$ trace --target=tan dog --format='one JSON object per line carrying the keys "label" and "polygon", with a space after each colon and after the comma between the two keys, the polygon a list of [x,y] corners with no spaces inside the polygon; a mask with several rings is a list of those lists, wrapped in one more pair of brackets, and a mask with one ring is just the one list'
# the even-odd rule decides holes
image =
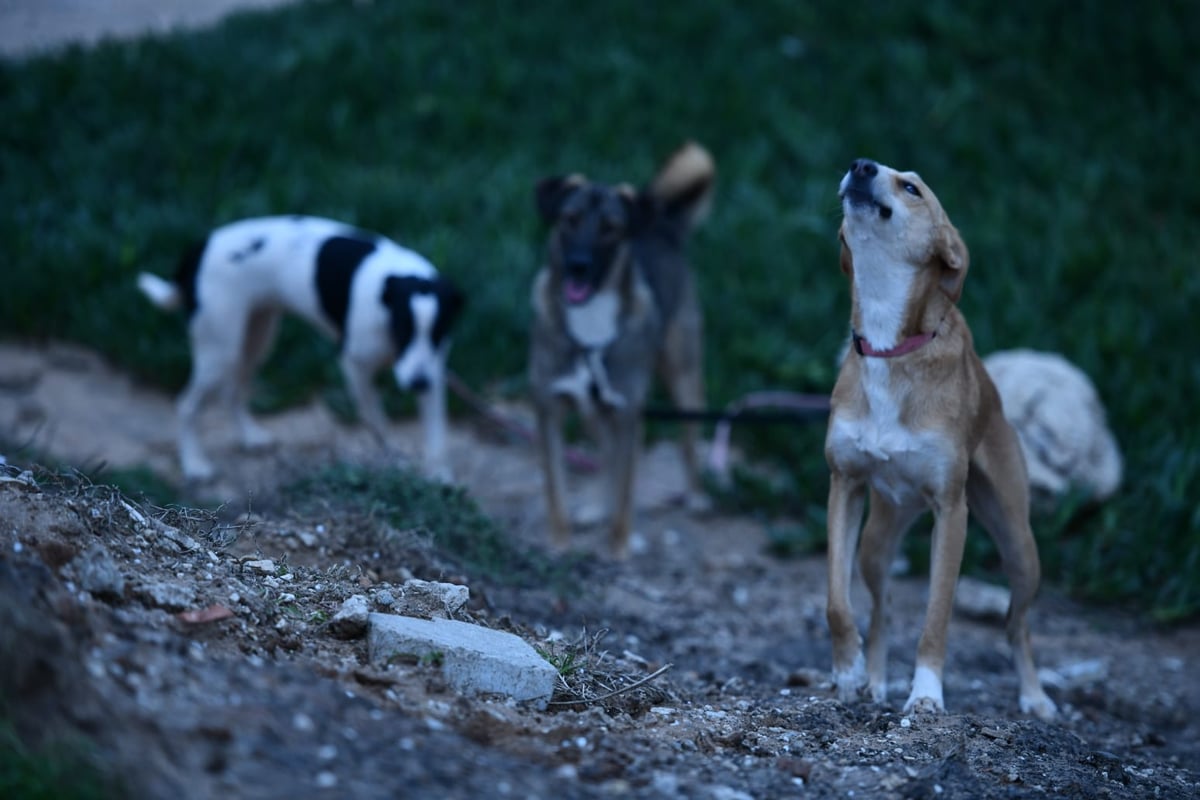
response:
{"label": "tan dog", "polygon": [[[826,447],[831,479],[828,507],[829,622],[833,646],[833,676],[840,699],[851,700],[865,684],[875,702],[886,696],[887,621],[886,594],[888,573],[902,535],[920,513],[929,507],[934,516],[928,608],[906,711],[944,711],[942,679],[947,632],[967,529],[968,506],[996,542],[1012,592],[1006,630],[1018,674],[1020,710],[1048,720],[1057,710],[1039,682],[1032,655],[1026,614],[1038,589],[1041,567],[1028,519],[1028,482],[1018,439],[1004,417],[997,392],[977,356],[966,321],[956,306],[968,267],[968,250],[932,192],[914,172],[901,173],[868,160],[857,160],[842,181],[841,269],[852,279],[853,351],[847,354],[833,392]],[[858,556],[862,575],[873,600],[865,667],[850,602],[852,564],[867,492],[871,502]]]}
{"label": "tan dog", "polygon": [[[679,408],[703,409],[702,318],[692,273],[683,249],[689,232],[705,213],[716,168],[708,152],[691,142],[672,154],[646,189],[590,182],[579,174],[546,178],[537,185],[537,204],[542,217],[551,225],[544,267],[538,272],[533,291],[534,319],[531,332],[529,375],[537,417],[550,527],[556,545],[566,545],[570,526],[563,502],[564,487],[562,427],[566,412],[573,406],[602,450],[610,495],[611,547],[617,558],[626,555],[632,520],[635,467],[642,434],[641,414],[657,370]],[[696,424],[683,425],[682,453],[687,474],[689,506],[702,506],[696,450]]]}

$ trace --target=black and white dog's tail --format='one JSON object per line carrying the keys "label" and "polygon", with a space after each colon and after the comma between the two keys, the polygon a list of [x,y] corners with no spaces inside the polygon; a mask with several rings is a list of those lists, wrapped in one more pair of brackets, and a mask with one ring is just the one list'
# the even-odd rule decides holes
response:
{"label": "black and white dog's tail", "polygon": [[705,148],[694,142],[687,142],[668,158],[645,191],[655,200],[662,214],[688,231],[702,223],[709,211],[716,172],[714,160]]}
{"label": "black and white dog's tail", "polygon": [[148,272],[140,272],[137,281],[138,288],[149,298],[152,303],[161,309],[168,311],[178,309],[182,303],[182,295],[177,284]]}
{"label": "black and white dog's tail", "polygon": [[183,308],[190,314],[196,309],[196,279],[208,242],[207,238],[188,247],[179,260],[174,281],[170,281],[148,272],[139,273],[137,283],[140,290],[159,308],[168,311]]}

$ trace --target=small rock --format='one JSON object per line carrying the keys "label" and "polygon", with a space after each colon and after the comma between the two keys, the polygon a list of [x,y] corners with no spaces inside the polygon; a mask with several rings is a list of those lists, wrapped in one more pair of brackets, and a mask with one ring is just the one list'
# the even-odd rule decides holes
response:
{"label": "small rock", "polygon": [[276,571],[276,567],[272,559],[260,559],[258,560],[250,560],[243,563],[243,567],[255,570],[266,575],[273,575]]}
{"label": "small rock", "polygon": [[338,638],[347,639],[358,638],[365,634],[368,625],[369,609],[367,598],[362,595],[353,595],[345,601],[327,625],[329,632]]}
{"label": "small rock", "polygon": [[469,599],[469,588],[456,584],[410,579],[400,587],[401,595],[396,610],[405,615],[410,616],[441,618],[449,618],[462,609]]}
{"label": "small rock", "polygon": [[380,590],[375,596],[375,601],[377,605],[389,608],[395,604],[395,598],[391,591],[384,589],[386,590]]}
{"label": "small rock", "polygon": [[193,600],[193,593],[191,589],[181,585],[165,582],[155,582],[140,584],[135,591],[137,597],[147,604],[170,611],[181,611],[191,607]]}
{"label": "small rock", "polygon": [[80,587],[99,599],[118,599],[123,596],[125,589],[125,579],[116,563],[106,550],[98,545],[94,545],[76,560],[75,565]]}

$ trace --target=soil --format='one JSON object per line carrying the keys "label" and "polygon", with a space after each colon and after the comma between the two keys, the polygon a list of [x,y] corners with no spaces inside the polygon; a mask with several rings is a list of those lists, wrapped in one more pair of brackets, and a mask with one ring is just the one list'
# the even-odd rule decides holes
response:
{"label": "soil", "polygon": [[[467,416],[457,420],[450,447],[457,478],[518,545],[558,560],[572,588],[524,585],[464,573],[453,557],[419,542],[381,549],[377,521],[363,516],[298,512],[283,501],[278,487],[327,463],[346,461],[371,466],[393,462],[419,439],[415,424],[399,421],[391,432],[396,452],[381,452],[367,434],[315,404],[264,419],[280,443],[266,452],[239,453],[228,430],[213,424],[213,454],[224,468],[219,483],[187,490],[208,511],[137,504],[104,487],[44,474],[29,478],[10,465],[0,486],[0,598],[6,623],[0,668],[21,729],[41,738],[84,732],[133,796],[384,796],[887,797],[1193,797],[1200,786],[1200,687],[1188,674],[1200,651],[1200,629],[1157,630],[1134,616],[1076,605],[1048,586],[1034,616],[1035,648],[1062,716],[1051,724],[1021,717],[1001,624],[960,614],[953,622],[946,674],[947,715],[903,715],[926,585],[919,575],[895,581],[891,700],[883,705],[838,703],[828,682],[830,647],[824,616],[824,564],[820,558],[782,560],[769,555],[762,521],[727,515],[690,516],[676,505],[682,478],[670,444],[652,446],[643,458],[632,559],[620,564],[605,559],[602,530],[584,527],[575,540],[585,559],[548,553],[538,471],[531,447]],[[145,466],[182,486],[174,460],[172,399],[135,385],[83,349],[0,345],[0,433],[70,463],[95,469]],[[473,599],[459,618],[516,632],[560,661],[575,659],[553,705],[541,711],[493,697],[461,696],[448,688],[434,665],[369,666],[364,640],[335,637],[326,622],[351,595],[364,594],[376,611],[410,577],[467,584]],[[586,499],[596,489],[594,476],[576,472],[573,497]],[[270,559],[279,567],[265,574],[247,560]],[[869,608],[860,586],[855,607]]]}
{"label": "soil", "polygon": [[[296,511],[278,488],[324,463],[393,464],[418,438],[412,422],[397,421],[385,453],[361,429],[343,424],[319,404],[266,418],[280,444],[255,454],[236,451],[230,431],[214,423],[209,441],[223,472],[217,484],[185,489],[198,507],[155,508],[81,479],[22,471],[18,449],[0,473],[0,686],[17,730],[31,742],[88,738],[96,760],[129,797],[568,797],[827,798],[1195,797],[1200,789],[1200,683],[1188,675],[1200,656],[1200,628],[1159,629],[1119,610],[1084,607],[1046,586],[1033,618],[1035,649],[1061,716],[1051,724],[1021,716],[1001,624],[961,613],[953,620],[946,672],[946,715],[902,714],[923,608],[925,580],[902,575],[894,582],[890,701],[838,703],[829,686],[830,644],[824,617],[825,565],[820,557],[781,560],[768,553],[762,520],[719,514],[690,516],[675,503],[681,483],[672,448],[655,445],[643,457],[632,558],[620,564],[606,560],[600,528],[581,528],[574,558],[548,552],[538,470],[532,449],[465,414],[456,420],[450,447],[456,478],[520,547],[547,554],[571,585],[523,584],[472,574],[417,535],[380,548],[380,520],[364,515]],[[0,344],[0,438],[84,469],[141,467],[178,484],[171,397],[136,385],[84,349]],[[351,595],[364,595],[377,611],[411,577],[467,584],[472,600],[458,618],[517,633],[552,656],[565,674],[554,703],[544,710],[450,690],[434,663],[370,667],[363,638],[336,637],[326,622]],[[574,497],[591,497],[595,478],[576,472]],[[110,4],[134,16],[148,4]],[[869,605],[858,586],[855,606],[864,616]],[[528,412],[511,406],[502,412],[521,420]]]}

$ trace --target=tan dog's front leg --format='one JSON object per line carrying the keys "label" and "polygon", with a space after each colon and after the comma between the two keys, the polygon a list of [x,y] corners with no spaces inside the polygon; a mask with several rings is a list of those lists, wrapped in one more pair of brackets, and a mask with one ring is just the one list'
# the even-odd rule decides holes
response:
{"label": "tan dog's front leg", "polygon": [[935,520],[932,538],[932,553],[930,573],[930,591],[924,628],[919,641],[911,693],[904,707],[905,712],[941,712],[945,710],[942,678],[948,629],[955,590],[963,556],[968,512],[965,491],[961,490],[933,503]]}
{"label": "tan dog's front leg", "polygon": [[867,643],[867,671],[869,691],[874,702],[883,702],[887,695],[886,669],[888,653],[887,635],[889,616],[888,580],[898,545],[904,533],[922,509],[918,507],[897,507],[876,492],[872,492],[870,498],[870,511],[862,533],[859,551],[859,566],[865,583],[872,597],[872,608]]}
{"label": "tan dog's front leg", "polygon": [[839,699],[845,702],[855,699],[865,680],[861,638],[855,624],[850,596],[854,555],[860,530],[865,497],[865,488],[861,481],[834,472],[831,477],[827,514],[828,530],[828,588],[827,619],[831,634],[833,653],[833,680],[836,686]]}

